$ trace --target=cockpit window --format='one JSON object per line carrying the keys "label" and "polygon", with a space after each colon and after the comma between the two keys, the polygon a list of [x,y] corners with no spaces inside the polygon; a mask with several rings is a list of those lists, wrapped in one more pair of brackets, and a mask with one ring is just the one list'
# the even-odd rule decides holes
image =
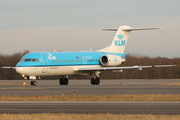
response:
{"label": "cockpit window", "polygon": [[31,60],[34,62],[36,62],[36,59]]}
{"label": "cockpit window", "polygon": [[22,62],[24,61],[24,58],[23,58],[19,61]]}
{"label": "cockpit window", "polygon": [[30,62],[32,60],[29,58],[24,60],[26,62]]}
{"label": "cockpit window", "polygon": [[39,62],[40,61],[36,58],[35,58],[31,61],[35,62]]}
{"label": "cockpit window", "polygon": [[40,62],[39,61],[36,57],[36,62]]}

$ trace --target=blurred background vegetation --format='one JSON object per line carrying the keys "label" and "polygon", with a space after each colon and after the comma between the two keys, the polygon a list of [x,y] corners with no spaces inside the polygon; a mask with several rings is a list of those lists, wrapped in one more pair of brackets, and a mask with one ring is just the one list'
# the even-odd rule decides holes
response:
{"label": "blurred background vegetation", "polygon": [[[179,65],[175,67],[161,68],[149,68],[141,70],[135,70],[137,69],[131,70],[125,70],[122,72],[115,72],[107,71],[100,73],[101,79],[179,79],[180,77],[180,58],[174,58],[158,57],[154,57],[154,58],[146,56],[139,56],[132,54],[126,54],[126,62],[121,65],[122,66],[132,66],[137,65],[141,66],[148,65]],[[2,69],[1,67],[4,66],[8,66],[15,67],[16,65],[25,54],[29,53],[29,51],[25,50],[25,51],[17,53],[11,54],[13,55],[2,54],[0,53],[0,80],[12,80],[23,79],[20,74],[16,73],[17,72],[13,69]],[[90,76],[69,76],[70,79],[89,79],[92,77]],[[59,79],[59,76],[50,76],[48,77],[42,77],[42,79]]]}

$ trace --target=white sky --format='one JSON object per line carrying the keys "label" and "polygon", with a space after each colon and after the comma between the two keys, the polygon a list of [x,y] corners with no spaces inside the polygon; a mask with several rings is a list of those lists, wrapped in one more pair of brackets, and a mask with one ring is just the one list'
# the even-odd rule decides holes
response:
{"label": "white sky", "polygon": [[82,51],[97,50],[109,46],[114,38],[115,32],[102,31],[103,28],[117,28],[122,25],[128,25],[132,27],[164,27],[164,29],[149,31],[138,31],[130,33],[127,46],[126,45],[125,53],[132,53],[154,57],[158,56],[167,57],[180,57],[180,18],[180,0],[104,0],[32,0],[0,0],[0,53],[5,54],[11,54],[17,52],[21,52],[24,50],[29,50],[32,52],[60,50],[65,51]]}

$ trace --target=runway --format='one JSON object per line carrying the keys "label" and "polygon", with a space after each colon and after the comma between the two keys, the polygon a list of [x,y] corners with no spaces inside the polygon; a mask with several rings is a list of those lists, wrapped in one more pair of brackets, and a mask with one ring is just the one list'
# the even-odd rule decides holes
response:
{"label": "runway", "polygon": [[[73,95],[75,91],[77,95],[127,95],[131,94],[136,95],[136,94],[140,95],[147,94],[180,94],[180,86],[162,86],[163,84],[176,83],[180,83],[180,80],[101,80],[100,85],[91,85],[89,80],[70,80],[69,85],[65,86],[59,85],[58,80],[37,80],[38,84],[35,86],[27,85],[31,81],[25,80],[11,80],[13,81],[7,80],[9,81],[0,81],[0,84],[5,83],[12,83],[12,85],[0,85],[0,96],[32,96],[65,95]],[[0,113],[16,113],[14,114],[28,113],[83,113],[87,114],[88,113],[92,114],[97,113],[102,113],[123,114],[168,114],[173,115],[180,114],[180,101],[175,102],[167,101],[130,101],[0,101]],[[26,86],[17,85],[25,81],[27,84]],[[120,84],[123,82],[124,86]]]}
{"label": "runway", "polygon": [[161,102],[155,101],[157,102],[143,101],[0,101],[0,113],[19,114],[26,113],[24,114],[39,113],[65,113],[88,114],[104,113],[119,114],[160,114],[175,115],[179,115],[180,113],[180,102],[171,102],[167,101]]}
{"label": "runway", "polygon": [[[25,86],[18,85],[0,86],[0,96],[35,96],[64,95],[73,95],[75,91],[77,96],[78,95],[127,95],[131,94],[135,95],[152,94],[180,94],[180,86],[158,86],[160,85],[172,83],[180,83],[180,80],[101,80],[101,81],[100,85],[91,85],[89,80],[69,80],[69,85],[59,85],[58,80],[37,80],[38,85],[34,86],[28,85],[30,81],[28,80],[11,80],[13,81],[7,80],[9,81],[0,81],[0,83],[6,83],[19,84],[24,81],[28,84]],[[120,85],[122,82],[125,86]]]}

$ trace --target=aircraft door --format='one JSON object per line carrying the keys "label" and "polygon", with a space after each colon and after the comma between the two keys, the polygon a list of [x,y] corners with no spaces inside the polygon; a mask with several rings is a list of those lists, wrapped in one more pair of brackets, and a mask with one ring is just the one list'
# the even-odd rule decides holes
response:
{"label": "aircraft door", "polygon": [[83,56],[82,58],[84,66],[86,63],[86,57]]}
{"label": "aircraft door", "polygon": [[43,54],[41,55],[43,62],[43,68],[42,73],[46,73],[48,69],[48,64],[49,66],[47,57]]}

